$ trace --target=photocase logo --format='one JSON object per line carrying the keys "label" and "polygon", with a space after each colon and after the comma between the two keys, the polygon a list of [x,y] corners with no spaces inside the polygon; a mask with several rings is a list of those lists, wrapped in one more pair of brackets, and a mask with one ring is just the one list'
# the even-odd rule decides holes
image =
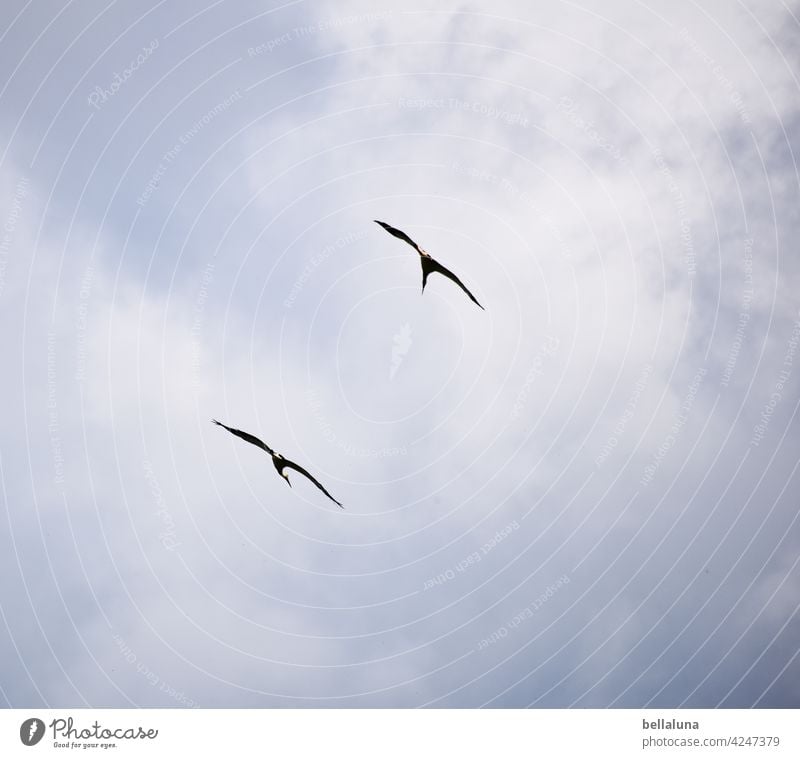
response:
{"label": "photocase logo", "polygon": [[399,332],[394,335],[393,340],[392,354],[390,370],[390,380],[393,380],[397,371],[402,363],[404,357],[408,352],[412,343],[411,334],[411,327],[408,322],[400,328]]}
{"label": "photocase logo", "polygon": [[31,746],[35,745],[44,737],[45,725],[43,721],[37,718],[29,718],[24,721],[20,728],[20,738],[23,744],[27,746]]}

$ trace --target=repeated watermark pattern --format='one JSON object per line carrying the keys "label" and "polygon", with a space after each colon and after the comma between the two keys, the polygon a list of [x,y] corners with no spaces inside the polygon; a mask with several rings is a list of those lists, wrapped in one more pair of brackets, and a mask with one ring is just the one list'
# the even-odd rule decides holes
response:
{"label": "repeated watermark pattern", "polygon": [[240,100],[243,96],[240,90],[236,89],[231,95],[218,103],[193,123],[191,127],[181,135],[171,148],[164,153],[156,169],[147,183],[143,191],[136,200],[137,204],[143,207],[148,201],[160,184],[162,178],[184,148],[206,127],[221,114],[228,110],[232,104]]}
{"label": "repeated watermark pattern", "polygon": [[457,161],[451,164],[452,171],[458,175],[480,180],[502,188],[508,191],[515,189],[510,181],[491,172],[486,169],[479,167],[467,165]]}
{"label": "repeated watermark pattern", "polygon": [[798,316],[793,325],[793,329],[788,339],[786,349],[782,363],[782,367],[773,386],[771,394],[760,415],[759,421],[754,427],[750,445],[757,448],[765,435],[770,422],[778,405],[782,400],[785,387],[792,374],[793,362],[800,338],[800,310]]}
{"label": "repeated watermark pattern", "polygon": [[288,309],[293,306],[299,294],[316,269],[326,260],[338,250],[340,250],[353,243],[367,237],[369,233],[362,231],[357,232],[350,232],[338,238],[334,243],[327,245],[319,252],[314,254],[293,285],[288,296],[284,301],[284,307]]}
{"label": "repeated watermark pattern", "polygon": [[79,289],[79,298],[78,313],[76,323],[76,365],[75,380],[81,385],[85,379],[89,301],[92,285],[94,280],[95,272],[93,266],[88,266],[84,272]]}
{"label": "repeated watermark pattern", "polygon": [[562,96],[558,103],[557,110],[563,113],[567,118],[575,127],[584,132],[589,139],[593,144],[606,152],[613,158],[623,164],[628,164],[627,158],[623,156],[621,150],[607,139],[596,129],[593,121],[587,121],[579,114],[577,106],[573,100],[566,96]]}
{"label": "repeated watermark pattern", "polygon": [[17,182],[11,202],[11,206],[5,220],[0,238],[0,295],[1,297],[6,285],[6,275],[9,255],[13,241],[23,201],[27,195],[29,180],[25,177],[21,177]]}
{"label": "repeated watermark pattern", "polygon": [[447,110],[477,114],[493,120],[501,121],[507,125],[515,125],[526,129],[530,123],[530,119],[526,114],[516,111],[510,111],[479,101],[462,100],[454,97],[446,98],[398,98],[397,107],[402,110],[415,110],[419,111],[431,109],[440,110]]}
{"label": "repeated watermark pattern", "polygon": [[173,551],[181,544],[176,537],[176,531],[174,519],[166,507],[164,501],[163,494],[155,475],[152,465],[149,461],[143,460],[143,467],[144,473],[157,507],[155,514],[158,518],[163,526],[163,530],[159,532],[158,538],[164,548],[169,551]]}
{"label": "repeated watermark pattern", "polygon": [[462,573],[472,566],[478,563],[490,552],[515,531],[519,529],[519,523],[515,519],[499,530],[485,543],[477,550],[473,551],[452,567],[434,577],[426,580],[423,585],[423,589],[427,590],[446,583],[454,579],[457,575]]}
{"label": "repeated watermark pattern", "polygon": [[353,457],[370,458],[383,458],[407,455],[407,446],[397,447],[366,448],[355,445],[339,437],[325,417],[322,412],[323,404],[315,390],[309,386],[307,393],[308,404],[324,438],[330,443],[335,445],[346,454]]}
{"label": "repeated watermark pattern", "polygon": [[159,45],[158,38],[151,41],[150,45],[142,48],[142,52],[123,70],[122,74],[115,72],[113,80],[107,88],[96,86],[92,92],[88,95],[88,103],[98,111],[101,107],[101,103],[105,103],[118,92],[121,88],[148,58],[150,58]]}
{"label": "repeated watermark pattern", "polygon": [[724,70],[720,64],[716,63],[715,59],[706,52],[702,47],[691,35],[685,27],[680,30],[680,38],[697,54],[702,58],[704,62],[716,79],[719,84],[725,89],[732,103],[736,109],[743,124],[748,125],[752,124],[752,120],[748,111],[744,105],[743,99],[731,80],[725,75]]}
{"label": "repeated watermark pattern", "polygon": [[56,389],[57,380],[56,369],[56,335],[52,332],[47,333],[47,354],[46,365],[47,387],[47,397],[46,404],[48,412],[48,423],[47,427],[50,443],[54,469],[54,484],[59,485],[64,485],[64,460],[62,448]]}
{"label": "repeated watermark pattern", "polygon": [[608,457],[618,444],[620,438],[624,432],[628,422],[633,417],[640,398],[646,388],[649,378],[653,370],[653,366],[649,363],[644,366],[627,402],[620,418],[613,428],[612,433],[607,440],[600,452],[595,458],[594,462],[599,467]]}
{"label": "repeated watermark pattern", "polygon": [[643,486],[647,486],[653,479],[663,459],[676,442],[678,435],[686,423],[692,409],[698,390],[708,370],[702,367],[697,370],[694,376],[684,399],[675,416],[669,432],[665,437],[653,455],[651,461],[645,468],[639,483]]}
{"label": "repeated watermark pattern", "polygon": [[215,266],[214,262],[209,262],[203,271],[199,288],[194,307],[192,324],[190,332],[190,350],[191,384],[195,392],[199,391],[201,384],[201,369],[200,362],[201,346],[200,336],[204,321],[204,310],[209,288],[213,280]]}
{"label": "repeated watermark pattern", "polygon": [[162,679],[145,664],[141,661],[137,655],[120,635],[115,633],[113,638],[124,660],[132,666],[136,668],[137,672],[142,675],[151,686],[166,694],[182,705],[189,707],[197,707],[195,701],[186,697],[184,692],[177,690]]}
{"label": "repeated watermark pattern", "polygon": [[295,27],[281,35],[270,39],[258,45],[247,48],[247,56],[251,58],[271,53],[275,50],[294,41],[307,39],[321,33],[330,32],[345,27],[382,20],[392,15],[393,11],[374,12],[337,17],[332,18],[301,26]]}
{"label": "repeated watermark pattern", "polygon": [[524,407],[532,387],[535,382],[537,377],[543,375],[543,368],[546,358],[555,354],[559,346],[559,342],[558,338],[548,335],[540,346],[529,367],[524,383],[517,396],[511,414],[511,419],[517,419]]}
{"label": "repeated watermark pattern", "polygon": [[684,260],[687,270],[687,276],[692,279],[696,272],[696,259],[694,249],[691,220],[688,215],[687,206],[684,194],[674,177],[659,148],[653,148],[653,155],[659,170],[666,182],[668,190],[672,196],[679,219],[680,235],[684,250]]}
{"label": "repeated watermark pattern", "polygon": [[744,275],[741,307],[738,317],[737,329],[734,338],[723,372],[720,384],[724,387],[728,386],[734,370],[744,341],[747,325],[750,320],[750,308],[754,293],[753,284],[753,238],[747,238],[744,242],[744,250],[743,265]]}
{"label": "repeated watermark pattern", "polygon": [[481,651],[507,637],[509,633],[525,621],[529,619],[559,591],[564,586],[570,583],[570,579],[568,575],[564,574],[554,583],[550,585],[529,605],[521,611],[516,614],[508,623],[503,625],[493,632],[487,637],[481,640],[477,645],[477,650]]}
{"label": "repeated watermark pattern", "polygon": [[507,177],[502,177],[484,168],[467,165],[457,161],[451,164],[452,171],[457,175],[487,182],[499,188],[512,198],[520,202],[535,213],[537,219],[545,225],[548,231],[557,243],[559,252],[564,259],[571,260],[574,256],[572,250],[566,241],[563,232],[550,215],[541,207],[533,196],[526,191],[522,190]]}

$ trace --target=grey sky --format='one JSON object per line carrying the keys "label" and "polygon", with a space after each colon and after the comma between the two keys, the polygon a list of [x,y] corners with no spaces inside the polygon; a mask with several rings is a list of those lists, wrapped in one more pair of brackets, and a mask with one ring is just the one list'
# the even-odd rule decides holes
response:
{"label": "grey sky", "polygon": [[[797,501],[800,298],[798,172],[798,8],[796,3],[594,3],[396,4],[348,2],[210,3],[191,11],[164,3],[68,4],[56,15],[41,3],[12,3],[0,30],[0,298],[5,422],[0,437],[3,513],[0,519],[0,701],[7,706],[592,706],[800,706],[800,528]],[[286,488],[263,455],[209,423],[212,417],[251,432],[312,471],[348,509],[341,513],[299,476]],[[487,308],[484,314],[448,281],[433,277],[422,297],[415,253],[371,222],[380,218],[406,231],[461,278]]]}

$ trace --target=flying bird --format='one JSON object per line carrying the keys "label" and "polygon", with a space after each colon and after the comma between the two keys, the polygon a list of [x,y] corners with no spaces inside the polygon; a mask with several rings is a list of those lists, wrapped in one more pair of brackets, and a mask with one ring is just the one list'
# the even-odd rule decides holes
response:
{"label": "flying bird", "polygon": [[329,493],[322,484],[318,481],[307,471],[297,464],[283,457],[281,454],[277,453],[262,441],[253,435],[248,433],[228,426],[212,418],[213,423],[224,428],[234,435],[263,450],[271,456],[273,464],[279,474],[287,483],[291,488],[291,484],[286,469],[293,469],[307,478],[331,500],[341,508],[345,507]]}
{"label": "flying bird", "polygon": [[472,301],[482,309],[485,310],[483,307],[456,275],[433,258],[422,248],[403,232],[382,221],[375,220],[375,222],[385,229],[388,233],[412,246],[419,253],[422,270],[422,290],[423,294],[426,285],[428,276],[433,273],[439,273],[448,278],[461,288]]}

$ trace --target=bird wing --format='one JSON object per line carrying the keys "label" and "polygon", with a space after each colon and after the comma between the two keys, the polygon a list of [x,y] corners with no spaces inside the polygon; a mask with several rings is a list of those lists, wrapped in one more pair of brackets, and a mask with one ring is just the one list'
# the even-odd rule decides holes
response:
{"label": "bird wing", "polygon": [[433,258],[427,259],[422,258],[423,269],[428,262],[429,273],[439,273],[451,280],[461,288],[474,303],[484,310],[486,310],[463,283],[456,275]]}
{"label": "bird wing", "polygon": [[422,254],[422,250],[410,237],[400,230],[384,222],[375,220],[375,222],[384,228],[390,234],[402,240],[414,248],[418,253]]}
{"label": "bird wing", "polygon": [[270,455],[274,455],[274,451],[261,440],[254,436],[248,433],[228,426],[212,418],[212,422],[224,428],[233,434],[265,451]]}
{"label": "bird wing", "polygon": [[345,507],[329,493],[322,484],[318,481],[306,470],[297,464],[289,460],[284,458],[284,463],[285,467],[293,469],[307,478],[330,499],[341,508]]}

